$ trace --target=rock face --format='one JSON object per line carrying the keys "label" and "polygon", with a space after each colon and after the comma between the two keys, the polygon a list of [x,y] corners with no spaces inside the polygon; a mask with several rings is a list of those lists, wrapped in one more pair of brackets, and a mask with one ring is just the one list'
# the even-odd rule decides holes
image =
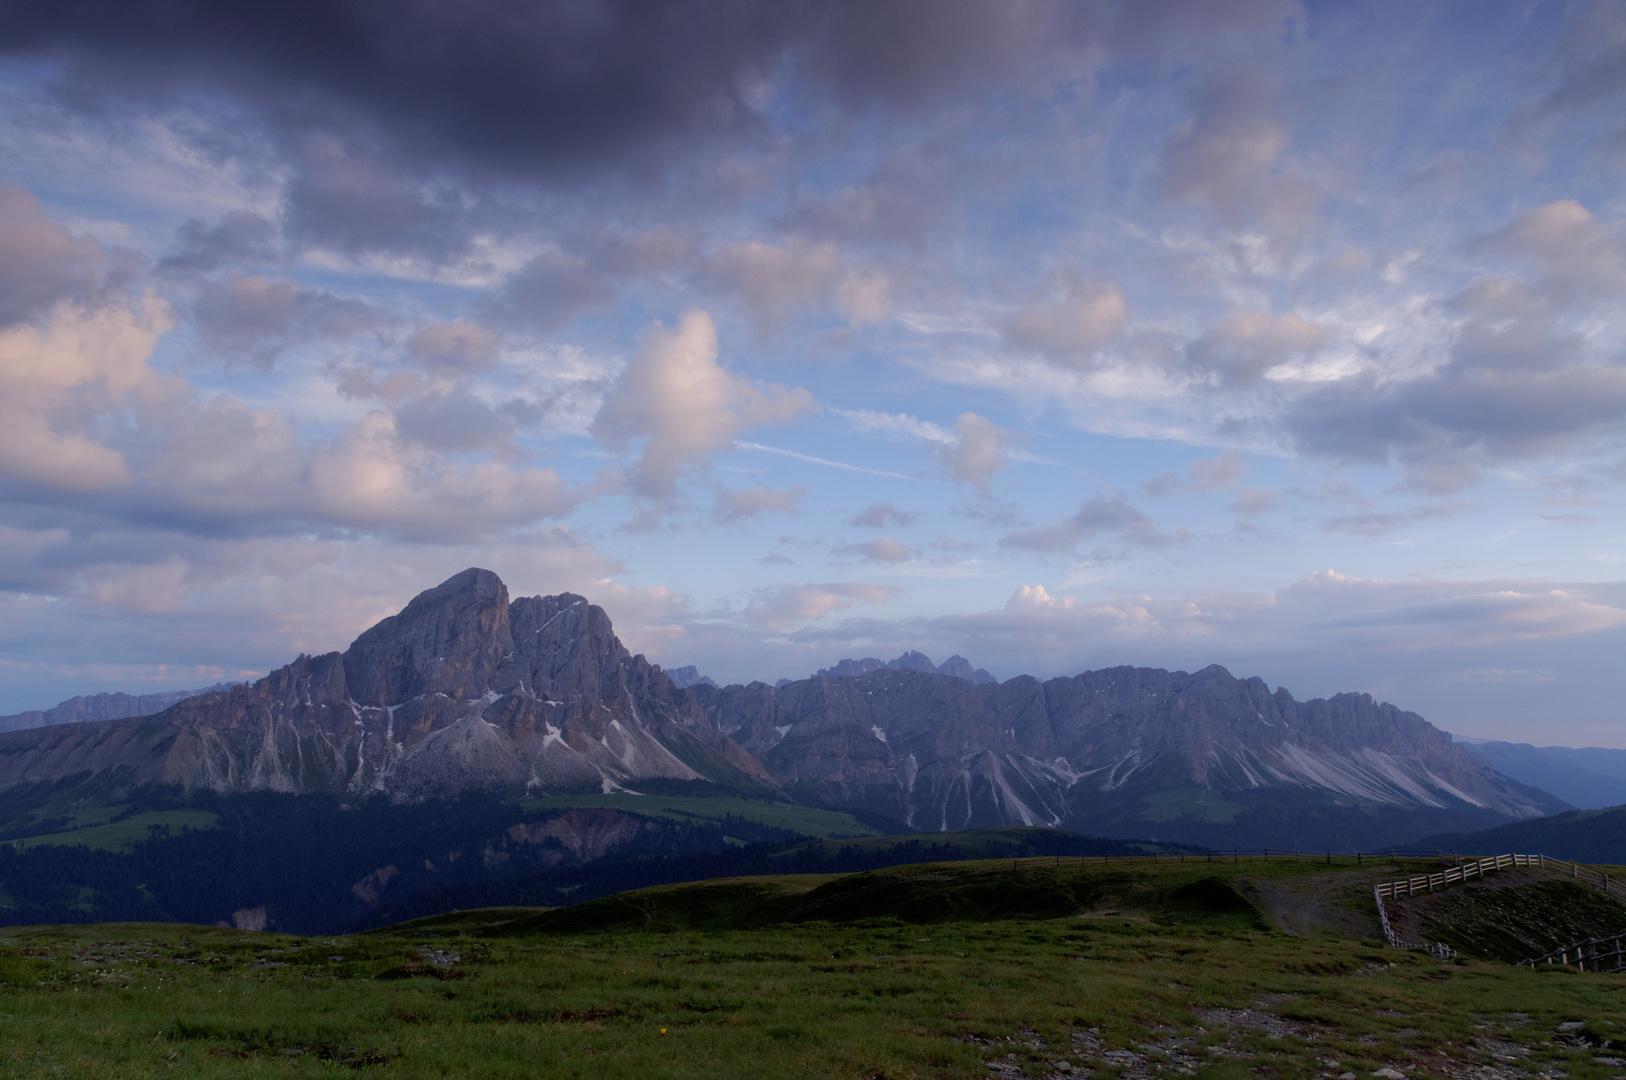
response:
{"label": "rock face", "polygon": [[[1508,821],[1562,809],[1557,800],[1508,780],[1419,717],[1357,693],[1301,703],[1256,679],[1238,680],[1216,665],[1193,674],[1120,667],[1042,682],[1026,676],[990,686],[899,668],[840,678],[817,677],[774,688],[761,683],[698,691],[714,724],[764,763],[786,790],[811,803],[881,813],[926,831],[1000,824],[1067,825],[1102,835],[1157,836],[1210,842],[1269,798],[1287,815],[1316,812],[1383,818],[1386,808],[1420,812],[1407,822],[1425,831],[1436,820]],[[1283,837],[1301,836],[1284,820]]]}
{"label": "rock face", "polygon": [[301,657],[254,684],[189,698],[152,717],[46,727],[0,736],[0,787],[117,769],[132,782],[174,783],[223,791],[381,791],[400,801],[450,795],[468,788],[541,791],[607,790],[642,779],[708,780],[738,789],[772,791],[775,784],[759,762],[712,726],[692,692],[678,689],[662,671],[620,645],[603,610],[572,594],[509,600],[505,585],[490,571],[471,569],[418,596],[400,613],[365,631],[345,652]]}

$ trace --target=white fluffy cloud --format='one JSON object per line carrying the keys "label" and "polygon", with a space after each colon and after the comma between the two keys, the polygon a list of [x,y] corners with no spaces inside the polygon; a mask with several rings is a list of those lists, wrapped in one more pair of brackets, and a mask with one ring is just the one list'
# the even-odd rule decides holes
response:
{"label": "white fluffy cloud", "polygon": [[157,341],[173,324],[168,307],[151,298],[135,309],[113,306],[88,309],[64,303],[55,310],[43,328],[21,323],[0,332],[0,474],[44,489],[67,492],[104,491],[131,483],[132,476],[124,455],[96,435],[96,420],[132,407],[149,416],[185,390],[183,383],[157,375],[146,363]]}
{"label": "white fluffy cloud", "polygon": [[632,489],[646,498],[663,501],[675,497],[679,478],[686,472],[705,469],[712,455],[732,446],[735,435],[751,427],[787,421],[814,404],[807,390],[775,387],[762,390],[748,380],[732,375],[718,363],[718,343],[714,323],[706,312],[694,310],[683,315],[674,329],[656,325],[607,395],[593,426],[593,434],[609,445],[623,449],[636,440],[643,440],[639,460],[629,477]]}

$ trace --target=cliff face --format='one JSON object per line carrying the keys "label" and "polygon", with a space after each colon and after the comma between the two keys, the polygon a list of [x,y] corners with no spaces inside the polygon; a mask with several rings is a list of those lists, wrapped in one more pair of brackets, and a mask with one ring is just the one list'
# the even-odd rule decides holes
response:
{"label": "cliff face", "polygon": [[1260,679],[1238,680],[1216,665],[1193,674],[1121,667],[1042,682],[1026,676],[985,687],[919,671],[889,670],[854,677],[809,679],[775,688],[759,683],[698,691],[714,724],[762,761],[787,790],[823,805],[867,808],[930,831],[996,824],[1070,824],[1099,830],[1103,818],[1140,823],[1138,835],[1157,834],[1159,822],[1242,813],[1254,792],[1310,794],[1356,813],[1386,807],[1479,814],[1492,821],[1535,816],[1561,807],[1556,802],[1508,780],[1420,717],[1356,693],[1298,703],[1283,689],[1272,694]]}
{"label": "cliff face", "polygon": [[452,794],[467,788],[540,791],[607,790],[640,779],[712,780],[729,786],[771,791],[773,782],[759,762],[712,727],[694,696],[619,643],[603,610],[572,594],[509,601],[505,585],[490,571],[471,569],[416,597],[403,611],[366,631],[344,652],[302,657],[253,684],[186,699],[158,715],[135,720],[72,724],[0,735],[0,788],[79,773],[121,770],[134,782],[175,783],[224,791],[383,791],[403,801]]}

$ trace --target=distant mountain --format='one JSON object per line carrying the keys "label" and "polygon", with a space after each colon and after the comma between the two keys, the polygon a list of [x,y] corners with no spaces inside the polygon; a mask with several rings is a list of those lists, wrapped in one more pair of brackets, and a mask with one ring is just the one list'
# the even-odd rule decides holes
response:
{"label": "distant mountain", "polygon": [[[934,665],[930,659],[918,651],[912,650],[891,661],[883,662],[876,658],[844,659],[831,668],[821,669],[816,673],[815,678],[836,678],[861,676],[880,670],[906,670],[951,676],[978,685],[997,683],[997,679],[984,669],[973,669],[969,661],[959,655],[952,656],[941,665]],[[792,680],[781,680],[777,685],[786,685]]]}
{"label": "distant mountain", "polygon": [[223,682],[205,688],[137,695],[115,692],[73,697],[50,709],[26,711],[18,714],[0,716],[0,733],[66,723],[127,719],[156,714],[180,701],[202,694],[227,690],[239,683]]}
{"label": "distant mountain", "polygon": [[1121,667],[1042,682],[1027,676],[979,685],[964,678],[962,657],[939,667],[915,651],[865,674],[824,675],[787,684],[716,687],[701,679],[685,687],[620,644],[604,611],[574,594],[512,599],[496,574],[472,568],[423,593],[357,638],[344,653],[302,657],[253,684],[188,698],[153,716],[60,724],[0,735],[0,792],[87,776],[98,784],[171,784],[217,792],[316,792],[414,802],[485,790],[511,796],[688,785],[797,800],[927,832],[1000,825],[1058,825],[1091,835],[1230,847],[1349,849],[1442,832],[1464,832],[1571,807],[1507,777],[1416,715],[1356,693],[1300,703],[1256,678],[1238,680],[1217,665],[1195,673]]}
{"label": "distant mountain", "polygon": [[1540,854],[1576,862],[1621,866],[1626,866],[1626,805],[1603,809],[1589,809],[1512,823],[1474,832],[1431,835],[1412,842],[1408,846],[1474,855],[1517,853]]}
{"label": "distant mountain", "polygon": [[665,674],[620,645],[603,610],[572,594],[509,600],[505,585],[490,571],[470,569],[419,595],[401,612],[368,629],[343,653],[301,657],[250,686],[187,698],[154,717],[58,725],[0,735],[0,788],[116,769],[133,781],[232,791],[383,793],[407,801],[454,795],[465,790],[553,792],[608,789],[646,779],[708,781],[739,790],[772,792],[776,786],[761,764],[712,727],[690,691],[680,691]]}
{"label": "distant mountain", "polygon": [[1418,716],[1355,693],[1301,703],[1257,678],[1240,680],[1214,665],[1194,674],[1124,667],[1042,682],[1027,675],[982,687],[916,670],[884,669],[860,675],[815,677],[776,688],[762,684],[695,689],[715,726],[762,762],[784,789],[805,802],[890,816],[924,831],[1000,824],[1055,825],[1095,835],[1231,847],[1352,848],[1449,829],[1471,829],[1568,809],[1567,804],[1501,775]]}
{"label": "distant mountain", "polygon": [[1599,748],[1540,747],[1498,741],[1464,743],[1472,751],[1482,756],[1500,772],[1521,782],[1550,792],[1581,810],[1626,805],[1626,750]]}
{"label": "distant mountain", "polygon": [[684,689],[693,685],[717,686],[718,684],[708,676],[700,674],[696,666],[688,665],[683,667],[669,669],[665,672],[677,689]]}

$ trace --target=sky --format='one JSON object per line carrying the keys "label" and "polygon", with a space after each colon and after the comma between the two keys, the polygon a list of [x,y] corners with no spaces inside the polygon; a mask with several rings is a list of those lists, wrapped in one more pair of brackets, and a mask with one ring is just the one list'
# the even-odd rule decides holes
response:
{"label": "sky", "polygon": [[1367,691],[1463,736],[1626,748],[1626,104],[1626,3],[881,2],[871,3],[342,0],[255,2],[60,0],[0,9],[0,713],[45,707],[76,693],[181,689],[261,674],[303,653],[333,651],[419,592],[472,565],[496,570],[515,596],[573,591],[606,608],[629,649],[728,682],[803,677],[844,657],[960,654],[1004,680],[1128,664],[1194,670],[1215,662],[1304,698]]}

